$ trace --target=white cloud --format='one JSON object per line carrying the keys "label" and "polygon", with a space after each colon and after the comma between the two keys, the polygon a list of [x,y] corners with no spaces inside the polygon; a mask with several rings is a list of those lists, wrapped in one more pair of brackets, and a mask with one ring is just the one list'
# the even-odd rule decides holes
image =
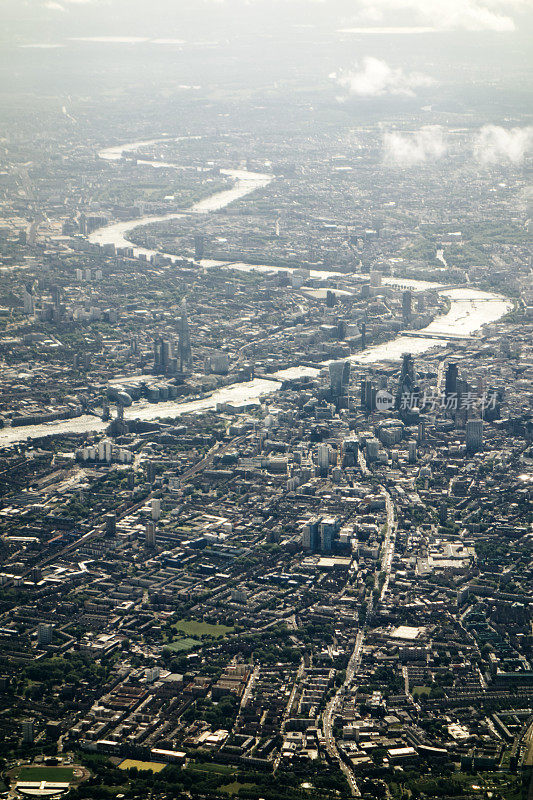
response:
{"label": "white cloud", "polygon": [[531,0],[356,0],[358,9],[355,19],[360,22],[371,21],[376,22],[384,20],[388,14],[411,12],[416,21],[443,30],[463,29],[468,30],[489,30],[502,32],[515,30],[514,18],[508,14],[516,8],[531,6]]}
{"label": "white cloud", "polygon": [[66,11],[69,5],[83,5],[95,2],[95,0],[61,0],[61,2],[57,2],[57,0],[46,0],[43,4],[44,8],[48,9],[48,10],[64,12]]}
{"label": "white cloud", "polygon": [[402,167],[408,167],[431,160],[438,160],[446,153],[447,147],[441,126],[424,126],[413,134],[385,133],[383,139],[384,162],[390,165]]}
{"label": "white cloud", "polygon": [[392,68],[385,61],[372,57],[364,58],[362,69],[334,74],[330,76],[336,83],[347,90],[349,94],[368,97],[382,96],[387,94],[398,95],[414,96],[414,89],[420,87],[426,87],[432,84],[433,80],[427,76],[416,72],[406,73],[400,68]]}
{"label": "white cloud", "polygon": [[479,163],[487,165],[507,162],[515,164],[520,164],[533,146],[533,126],[518,128],[507,129],[500,126],[486,125],[478,133],[474,141],[474,156]]}

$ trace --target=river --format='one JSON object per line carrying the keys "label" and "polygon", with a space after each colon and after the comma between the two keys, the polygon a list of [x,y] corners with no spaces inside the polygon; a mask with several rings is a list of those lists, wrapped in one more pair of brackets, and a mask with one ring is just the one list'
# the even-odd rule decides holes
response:
{"label": "river", "polygon": [[[498,320],[512,307],[512,303],[502,296],[470,288],[445,288],[436,283],[383,276],[383,283],[420,289],[436,289],[451,300],[450,311],[434,320],[415,336],[401,335],[389,342],[371,347],[351,357],[352,363],[368,364],[391,360],[400,360],[403,353],[409,352],[416,356],[438,346],[445,346],[454,339],[469,336],[486,324]],[[145,400],[137,402],[125,410],[125,418],[149,421],[217,408],[218,403],[250,404],[275,391],[276,384],[269,380],[257,378],[249,382],[234,384],[216,391],[202,399],[182,402],[172,401],[152,404]],[[103,432],[108,425],[92,415],[84,415],[75,419],[40,425],[0,429],[0,447],[33,438],[56,434],[73,433]],[[192,206],[187,213],[208,213],[222,208],[256,190],[265,187],[272,179],[271,175],[240,170],[222,170],[236,180],[233,189],[220,191]],[[135,247],[125,236],[135,228],[152,223],[185,217],[184,212],[159,216],[149,216],[109,225],[94,231],[88,239],[95,244],[113,244],[117,247],[134,247],[134,254],[149,257],[157,251]],[[141,147],[167,141],[178,141],[184,137],[176,139],[156,139],[109,148],[98,153],[101,158],[111,161],[120,159],[123,153],[133,152]],[[216,266],[247,271],[279,271],[278,267],[206,260],[199,263],[206,268]],[[306,375],[318,375],[320,368],[296,367],[273,374],[280,379]],[[311,277],[327,279],[345,274],[319,270],[311,272]],[[140,162],[156,167],[166,166],[180,169],[180,165],[144,160]],[[180,257],[168,255],[173,261]]]}

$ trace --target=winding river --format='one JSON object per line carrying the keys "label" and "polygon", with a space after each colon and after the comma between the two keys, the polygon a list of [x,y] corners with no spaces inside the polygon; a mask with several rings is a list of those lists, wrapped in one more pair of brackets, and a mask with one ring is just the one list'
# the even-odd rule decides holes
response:
{"label": "winding river", "polygon": [[[383,276],[383,284],[422,289],[436,289],[451,300],[450,311],[437,318],[415,336],[401,335],[389,342],[371,347],[351,357],[353,363],[366,364],[399,359],[407,351],[417,356],[435,347],[445,346],[455,339],[469,336],[486,324],[498,320],[512,307],[511,302],[502,296],[470,288],[445,288],[435,283]],[[133,247],[134,255],[149,258],[154,255],[164,255],[174,262],[181,257],[135,246],[126,236],[134,229],[149,224],[182,218],[191,213],[204,214],[220,209],[260,188],[267,186],[273,179],[272,175],[239,170],[220,170],[235,181],[233,188],[217,192],[192,206],[185,212],[175,212],[160,216],[147,216],[129,221],[111,224],[96,230],[89,237],[89,242],[100,245],[113,244],[116,248]],[[216,408],[219,403],[250,404],[275,391],[275,384],[270,380],[257,378],[249,382],[234,384],[216,391],[202,399],[182,402],[170,401],[157,404],[140,401],[125,409],[125,417],[148,421]],[[65,433],[85,433],[105,430],[108,424],[91,415],[84,415],[71,420],[26,427],[6,428],[0,431],[0,447],[32,438]],[[100,158],[109,161],[119,161],[124,155],[158,143],[183,140],[185,136],[174,139],[162,138],[125,144],[105,149],[99,153]],[[206,268],[218,266],[245,271],[278,272],[280,268],[267,265],[258,266],[241,263],[204,260],[199,263]],[[275,373],[273,377],[288,378],[298,375],[317,375],[320,370],[306,367],[299,367]],[[137,163],[159,168],[181,169],[181,165],[167,162],[138,159]],[[339,277],[345,273],[311,270],[311,278],[326,279]]]}

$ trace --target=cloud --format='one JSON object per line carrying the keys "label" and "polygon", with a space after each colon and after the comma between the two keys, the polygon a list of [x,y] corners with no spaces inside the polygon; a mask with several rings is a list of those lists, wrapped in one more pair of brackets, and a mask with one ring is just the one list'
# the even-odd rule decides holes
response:
{"label": "cloud", "polygon": [[484,125],[475,138],[473,147],[474,156],[479,163],[487,165],[501,163],[520,164],[533,146],[533,126],[518,128],[507,129],[500,126],[490,125]]}
{"label": "cloud", "polygon": [[411,12],[416,22],[429,25],[442,30],[488,30],[502,32],[515,30],[515,20],[509,15],[509,11],[530,5],[532,0],[357,0],[358,10],[355,19],[360,22],[371,21],[376,22],[384,20],[387,14],[395,13],[403,16],[407,12]]}
{"label": "cloud", "polygon": [[95,0],[61,0],[61,2],[57,2],[57,0],[45,0],[43,7],[49,10],[55,11],[66,12],[69,6],[79,5],[83,5],[95,2]]}
{"label": "cloud", "polygon": [[447,145],[445,141],[442,128],[438,126],[425,126],[413,134],[385,133],[383,139],[384,162],[389,165],[401,167],[408,167],[431,160],[438,160],[447,152]]}
{"label": "cloud", "polygon": [[341,72],[330,76],[336,83],[346,89],[349,94],[366,97],[374,97],[388,94],[395,95],[414,96],[414,89],[420,87],[426,87],[432,84],[433,80],[429,77],[418,73],[406,73],[400,68],[392,68],[385,61],[372,57],[368,57],[364,59],[362,68],[357,71]]}

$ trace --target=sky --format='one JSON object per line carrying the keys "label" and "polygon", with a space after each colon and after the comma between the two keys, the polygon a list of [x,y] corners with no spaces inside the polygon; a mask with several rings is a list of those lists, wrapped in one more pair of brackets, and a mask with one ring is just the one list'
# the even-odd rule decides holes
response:
{"label": "sky", "polygon": [[121,25],[141,36],[167,32],[181,26],[188,32],[192,28],[209,30],[245,26],[262,26],[267,30],[285,25],[319,25],[325,27],[415,27],[454,30],[511,32],[532,24],[533,0],[0,0],[1,15],[9,24],[9,34],[28,33],[44,23],[48,30],[54,26],[60,31],[77,30],[79,26],[86,26],[92,32]]}
{"label": "sky", "polygon": [[[533,31],[533,0],[0,0],[0,93],[86,94],[90,91],[131,90],[134,81],[157,84],[158,91],[168,91],[174,84],[232,91],[241,83],[251,91],[319,91],[326,97],[349,108],[361,103],[382,100],[406,109],[411,101],[427,106],[450,96],[450,87],[461,88],[463,104],[484,102],[489,109],[496,93],[504,102],[510,91],[524,94],[530,90],[531,35]],[[519,97],[516,104],[525,115],[528,103]],[[489,94],[483,95],[478,87],[485,86]],[[487,124],[500,120],[487,117]]]}

